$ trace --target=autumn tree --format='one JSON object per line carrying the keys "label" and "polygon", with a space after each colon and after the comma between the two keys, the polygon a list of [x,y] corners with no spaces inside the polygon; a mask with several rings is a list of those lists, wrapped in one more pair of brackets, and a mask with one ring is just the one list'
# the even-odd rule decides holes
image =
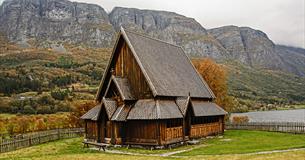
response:
{"label": "autumn tree", "polygon": [[15,120],[17,125],[16,126],[16,133],[26,133],[28,130],[30,126],[30,124],[29,119],[25,116],[21,116],[23,117],[18,118]]}
{"label": "autumn tree", "polygon": [[35,125],[35,130],[38,131],[46,130],[47,128],[46,124],[42,118],[41,118],[39,119],[38,119]]}
{"label": "autumn tree", "polygon": [[215,94],[216,98],[215,102],[220,106],[224,108],[227,111],[231,111],[234,105],[234,101],[233,97],[229,96],[228,97],[227,77],[227,73],[224,67],[225,66],[220,65],[216,63],[212,60],[208,58],[204,58],[206,59],[196,59],[192,60],[193,63],[195,67],[204,80],[205,80],[213,92]]}
{"label": "autumn tree", "polygon": [[82,123],[80,117],[83,115],[92,108],[95,107],[96,103],[93,101],[87,101],[83,102],[77,103],[72,111],[69,116],[69,120],[71,125],[73,125],[69,127],[82,127]]}

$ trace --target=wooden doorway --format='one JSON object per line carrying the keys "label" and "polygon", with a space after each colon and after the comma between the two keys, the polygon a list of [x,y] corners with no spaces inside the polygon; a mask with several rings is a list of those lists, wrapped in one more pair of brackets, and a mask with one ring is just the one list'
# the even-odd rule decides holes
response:
{"label": "wooden doorway", "polygon": [[185,125],[184,132],[186,137],[189,137],[190,136],[191,126],[191,113],[190,108],[186,113],[185,120],[184,118],[185,122],[184,121]]}

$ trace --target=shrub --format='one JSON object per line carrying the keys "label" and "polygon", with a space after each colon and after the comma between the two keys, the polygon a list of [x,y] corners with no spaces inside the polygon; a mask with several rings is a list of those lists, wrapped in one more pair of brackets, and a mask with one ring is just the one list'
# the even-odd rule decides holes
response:
{"label": "shrub", "polygon": [[245,123],[249,122],[249,120],[248,116],[244,116],[240,115],[242,116],[233,116],[232,121],[233,123],[238,124]]}
{"label": "shrub", "polygon": [[16,131],[18,133],[26,133],[29,129],[30,128],[30,124],[29,119],[23,116],[23,117],[16,119],[17,124]]}
{"label": "shrub", "polygon": [[24,103],[23,101],[19,100],[13,100],[10,104],[12,108],[12,113],[17,113],[21,110],[23,109]]}
{"label": "shrub", "polygon": [[52,111],[50,106],[43,105],[45,106],[41,106],[37,107],[37,113],[40,114],[50,114],[54,112]]}
{"label": "shrub", "polygon": [[62,102],[61,102],[57,105],[55,105],[54,110],[56,112],[68,112],[72,110],[69,104]]}
{"label": "shrub", "polygon": [[26,114],[36,114],[36,112],[34,108],[29,105],[25,105],[27,106],[24,106],[23,113]]}
{"label": "shrub", "polygon": [[43,119],[38,119],[35,126],[35,130],[39,131],[44,130],[48,129],[47,128],[46,124]]}
{"label": "shrub", "polygon": [[50,95],[44,95],[40,97],[39,97],[37,101],[37,103],[39,103],[41,105],[54,105],[55,103],[55,102],[54,98]]}
{"label": "shrub", "polygon": [[11,107],[8,105],[0,105],[0,113],[10,113],[11,111]]}
{"label": "shrub", "polygon": [[54,99],[59,100],[63,100],[69,96],[69,90],[64,90],[56,89],[52,91],[51,90],[51,95]]}

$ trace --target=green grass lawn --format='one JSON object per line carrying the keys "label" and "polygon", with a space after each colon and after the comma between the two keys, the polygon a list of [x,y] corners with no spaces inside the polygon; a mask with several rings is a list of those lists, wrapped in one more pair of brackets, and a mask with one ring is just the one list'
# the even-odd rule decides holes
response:
{"label": "green grass lawn", "polygon": [[225,136],[222,138],[207,139],[205,143],[208,145],[206,147],[198,148],[191,151],[179,154],[178,155],[190,156],[191,155],[206,155],[227,154],[234,154],[247,153],[264,151],[279,150],[287,149],[292,148],[300,148],[305,147],[305,135],[300,135],[284,133],[270,132],[257,131],[235,130],[230,130],[225,132]]}
{"label": "green grass lawn", "polygon": [[[265,159],[278,160],[284,160],[288,158],[292,158],[296,160],[302,160],[305,156],[305,150],[295,151],[291,151],[283,153],[277,153],[258,155],[239,154],[242,153],[249,153],[261,151],[266,151],[284,149],[305,147],[305,135],[297,135],[271,132],[253,131],[232,130],[225,132],[225,136],[222,138],[207,139],[201,142],[204,146],[195,149],[191,151],[175,155],[176,156],[183,156],[181,157],[164,157],[156,156],[134,155],[127,155],[106,153],[84,148],[81,142],[83,138],[77,138],[61,140],[18,150],[16,151],[0,154],[0,160],[5,159],[41,159],[45,160],[64,159],[93,160],[98,159],[109,160],[113,159],[128,160],[148,160],[171,159],[185,159],[189,160],[198,159],[216,160],[223,159],[250,159],[261,160]],[[157,154],[190,148],[195,146],[184,146],[170,150],[169,149],[161,150],[153,150],[153,151],[141,149],[113,148],[112,149],[135,153],[150,154]]]}

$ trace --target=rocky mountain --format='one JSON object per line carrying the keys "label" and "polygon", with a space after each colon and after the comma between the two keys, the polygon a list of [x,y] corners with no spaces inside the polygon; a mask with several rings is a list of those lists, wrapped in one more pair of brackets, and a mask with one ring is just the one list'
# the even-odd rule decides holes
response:
{"label": "rocky mountain", "polygon": [[0,8],[0,32],[5,33],[10,40],[26,46],[33,42],[38,46],[49,47],[55,44],[70,43],[74,44],[100,48],[112,46],[116,31],[122,26],[131,30],[148,34],[153,37],[182,46],[188,55],[195,57],[210,57],[216,60],[221,61],[236,60],[250,67],[280,70],[297,74],[298,75],[305,76],[305,60],[304,49],[298,49],[285,46],[276,45],[270,40],[266,34],[261,31],[247,27],[227,26],[211,29],[206,29],[198,23],[195,19],[183,16],[176,13],[163,11],[145,10],[130,8],[115,7],[108,15],[103,8],[97,5],[72,2],[65,0],[5,0]]}
{"label": "rocky mountain", "polygon": [[0,31],[6,34],[10,41],[26,44],[33,40],[39,43],[39,45],[46,45],[60,42],[67,43],[74,43],[87,45],[95,47],[108,47],[111,45],[114,34],[114,30],[108,19],[108,15],[103,8],[97,5],[81,3],[71,2],[67,0],[5,0],[0,8]]}
{"label": "rocky mountain", "polygon": [[280,45],[277,45],[275,48],[277,53],[278,53],[282,60],[285,64],[286,68],[285,69],[289,72],[294,73],[301,76],[305,76],[305,49],[292,47]]}
{"label": "rocky mountain", "polygon": [[280,57],[275,50],[275,44],[270,40],[266,34],[261,31],[252,29],[248,27],[225,26],[220,28],[210,29],[208,32],[216,38],[226,49],[229,53],[231,59],[237,59],[243,63],[255,67],[263,66],[267,68],[278,69],[284,69],[284,65]]}
{"label": "rocky mountain", "polygon": [[109,15],[110,22],[114,27],[117,30],[122,26],[129,29],[134,30],[138,32],[144,32],[149,35],[156,38],[178,45],[182,46],[187,53],[191,55],[200,57],[207,56],[211,57],[215,59],[221,59],[226,57],[227,55],[225,48],[216,40],[212,36],[208,34],[207,30],[200,25],[195,19],[186,17],[172,12],[161,11],[145,10],[141,10],[133,8],[129,8],[115,7]]}

